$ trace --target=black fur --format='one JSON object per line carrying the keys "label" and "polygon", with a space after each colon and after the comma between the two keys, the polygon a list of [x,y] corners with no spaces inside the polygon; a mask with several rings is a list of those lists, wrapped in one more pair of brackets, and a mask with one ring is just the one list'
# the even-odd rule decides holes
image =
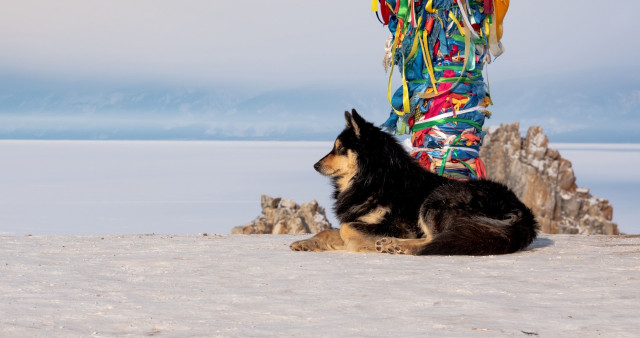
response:
{"label": "black fur", "polygon": [[[418,238],[427,236],[419,224],[420,217],[424,220],[423,224],[429,224],[433,235],[431,242],[420,249],[419,255],[487,255],[512,253],[527,247],[536,236],[538,225],[530,209],[523,204],[512,191],[502,184],[486,180],[459,181],[441,177],[428,171],[418,164],[392,136],[365,120],[354,109],[351,115],[346,111],[347,127],[337,138],[344,148],[357,153],[357,171],[345,191],[340,191],[337,177],[332,178],[336,189],[334,193],[335,202],[334,209],[342,225],[349,223],[363,233],[377,237]],[[377,224],[361,223],[358,219],[379,206],[388,206],[390,210]]]}

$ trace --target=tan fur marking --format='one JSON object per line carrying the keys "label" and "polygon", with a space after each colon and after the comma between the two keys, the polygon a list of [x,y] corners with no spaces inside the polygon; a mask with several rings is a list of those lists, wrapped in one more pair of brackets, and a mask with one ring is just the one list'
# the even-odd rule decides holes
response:
{"label": "tan fur marking", "polygon": [[344,243],[340,235],[340,229],[331,229],[323,231],[308,239],[294,242],[290,246],[291,250],[298,251],[312,251],[316,252],[334,250],[340,250],[344,249]]}
{"label": "tan fur marking", "polygon": [[360,129],[358,125],[351,115],[351,124],[354,132],[357,138],[360,138]]}
{"label": "tan fur marking", "polygon": [[388,238],[384,238],[376,241],[376,251],[383,253],[400,254],[413,255],[417,255],[422,247],[429,243],[431,240],[426,238],[412,239]]}
{"label": "tan fur marking", "polygon": [[433,235],[430,227],[426,224],[424,219],[421,216],[418,221],[418,224],[421,229],[424,233],[427,240],[428,238],[429,242],[433,237]]}
{"label": "tan fur marking", "polygon": [[340,236],[343,240],[345,244],[345,249],[352,252],[376,252],[375,241],[376,243],[376,238],[365,235],[351,227],[349,223],[341,224],[340,232]]}
{"label": "tan fur marking", "polygon": [[378,206],[378,207],[374,209],[367,214],[358,218],[358,220],[364,222],[364,223],[375,224],[380,223],[384,218],[390,211],[389,207]]}
{"label": "tan fur marking", "polygon": [[418,224],[421,229],[425,235],[425,237],[428,241],[432,240],[434,235],[435,225],[432,219],[425,219],[428,218],[433,218],[429,216],[431,215],[425,215],[423,211],[424,211],[424,206],[422,206],[420,212],[418,219]]}
{"label": "tan fur marking", "polygon": [[346,156],[340,155],[330,154],[322,160],[321,164],[325,173],[332,177],[337,177],[338,190],[341,192],[344,191],[350,187],[352,178],[354,177],[357,172],[357,156],[354,151],[348,150]]}

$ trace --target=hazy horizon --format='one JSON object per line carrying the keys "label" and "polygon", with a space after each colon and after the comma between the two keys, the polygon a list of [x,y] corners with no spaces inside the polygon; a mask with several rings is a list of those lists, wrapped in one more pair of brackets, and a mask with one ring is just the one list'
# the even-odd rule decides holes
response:
{"label": "hazy horizon", "polygon": [[[0,79],[0,139],[166,139],[329,140],[343,127],[342,112],[356,107],[370,121],[380,125],[390,113],[386,96],[388,77],[381,65],[388,30],[379,23],[370,9],[370,1],[306,3],[284,0],[266,3],[224,3],[195,0],[184,2],[136,0],[125,3],[71,0],[59,1],[27,0],[8,4],[0,14]],[[611,10],[602,11],[598,2],[570,0],[560,3],[547,0],[535,3],[512,2],[505,20],[504,54],[488,67],[493,116],[485,126],[518,121],[523,128],[540,124],[552,142],[640,142],[637,131],[640,126],[640,61],[636,58],[610,60],[614,51],[622,47],[625,54],[634,55],[640,48],[619,32],[640,30],[640,23],[633,17],[640,4],[630,0],[621,0]],[[598,17],[599,25],[587,25],[583,18]],[[583,34],[569,33],[568,26]]]}
{"label": "hazy horizon", "polygon": [[[165,141],[158,142],[100,141],[6,141],[0,141],[0,156],[7,164],[0,169],[0,235],[49,234],[192,233],[228,233],[233,226],[247,224],[260,214],[260,194],[288,198],[302,204],[315,198],[326,209],[329,220],[336,228],[339,224],[332,209],[332,187],[329,179],[317,173],[312,165],[330,150],[333,142],[275,142],[199,141],[187,142]],[[551,144],[565,158],[571,161],[578,186],[589,188],[593,196],[608,199],[614,208],[613,219],[623,233],[640,233],[635,202],[640,181],[634,171],[640,163],[640,146],[565,144]],[[605,175],[611,163],[626,163],[616,168],[615,175]]]}

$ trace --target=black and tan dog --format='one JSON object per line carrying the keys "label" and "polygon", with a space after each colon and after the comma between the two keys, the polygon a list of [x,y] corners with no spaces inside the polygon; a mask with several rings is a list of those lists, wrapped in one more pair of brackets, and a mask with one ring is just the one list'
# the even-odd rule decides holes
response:
{"label": "black and tan dog", "polygon": [[417,255],[488,255],[512,253],[527,247],[536,236],[538,226],[531,211],[504,185],[486,180],[457,181],[441,177],[424,169],[398,143],[394,137],[366,121],[353,110],[351,114],[345,112],[347,127],[337,138],[331,152],[314,165],[316,170],[332,179],[335,187],[335,211],[341,223],[340,229],[326,230],[309,239],[295,242],[290,246],[292,250],[302,251],[346,250],[356,252],[375,252]]}

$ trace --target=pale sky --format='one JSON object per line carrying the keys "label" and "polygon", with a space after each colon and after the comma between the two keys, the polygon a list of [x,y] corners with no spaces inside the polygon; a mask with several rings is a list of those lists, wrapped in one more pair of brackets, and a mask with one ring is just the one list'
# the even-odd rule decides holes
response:
{"label": "pale sky", "polygon": [[[379,25],[370,8],[370,0],[346,1],[304,1],[282,0],[266,1],[153,0],[107,1],[63,0],[22,0],[8,2],[0,13],[0,71],[45,75],[67,78],[142,79],[207,83],[229,82],[259,86],[286,86],[311,83],[351,82],[355,84],[385,79],[380,63],[387,30]],[[512,1],[505,23],[504,43],[508,51],[490,69],[493,80],[535,73],[603,68],[613,65],[622,69],[637,69],[640,63],[636,57],[640,48],[636,43],[640,24],[635,16],[640,10],[640,2],[629,0],[617,0],[609,4],[598,1],[565,0],[561,1],[544,0],[540,1]]]}
{"label": "pale sky", "polygon": [[[386,97],[388,79],[381,65],[388,29],[380,24],[370,9],[370,0],[346,1],[310,1],[276,0],[271,1],[151,0],[106,1],[102,0],[22,0],[8,2],[0,12],[0,77],[5,80],[0,86],[0,137],[12,137],[27,129],[26,137],[39,137],[28,130],[39,129],[44,136],[53,124],[61,131],[106,125],[107,113],[122,112],[113,118],[113,131],[129,128],[135,137],[135,128],[149,127],[149,122],[162,123],[157,136],[176,126],[200,126],[200,132],[183,130],[184,137],[201,137],[203,130],[234,131],[247,123],[236,115],[234,125],[227,124],[236,112],[252,113],[265,107],[258,115],[267,117],[250,125],[265,131],[295,122],[306,124],[301,118],[317,119],[313,126],[320,129],[340,124],[340,111],[354,107],[362,108],[375,123],[382,123],[390,113]],[[565,140],[604,141],[591,135],[607,136],[606,141],[640,142],[633,131],[640,125],[640,64],[638,38],[640,1],[618,0],[606,4],[592,0],[536,1],[512,1],[504,26],[505,53],[488,67],[494,116],[489,124],[520,121],[522,126],[540,125],[549,133],[565,136]],[[166,88],[203,88],[204,94],[192,97],[179,92],[173,106],[163,107],[150,93],[152,84]],[[118,106],[118,96],[132,102],[138,97],[148,97],[144,109],[152,114],[132,116],[131,106]],[[220,114],[194,118],[194,113],[210,111],[212,105]],[[177,112],[164,121],[157,115],[157,111]],[[567,131],[582,131],[581,135],[570,136]],[[75,96],[76,89],[85,90],[80,98]],[[203,102],[213,102],[203,108],[194,108]],[[37,92],[34,88],[44,83],[45,89]],[[116,92],[127,87],[135,88],[128,92]],[[608,132],[597,132],[605,123]],[[20,88],[18,94],[12,95],[11,88]],[[24,112],[44,115],[25,116]],[[620,125],[629,130],[619,132]]]}
{"label": "pale sky", "polygon": [[287,83],[327,82],[338,77],[366,77],[367,73],[378,72],[386,30],[378,24],[366,1],[309,2],[305,1],[169,1],[147,0],[119,1],[21,1],[14,1],[0,12],[0,69],[21,72],[47,74],[55,76],[153,79],[191,81],[209,83],[230,82],[243,83],[250,82]]}

